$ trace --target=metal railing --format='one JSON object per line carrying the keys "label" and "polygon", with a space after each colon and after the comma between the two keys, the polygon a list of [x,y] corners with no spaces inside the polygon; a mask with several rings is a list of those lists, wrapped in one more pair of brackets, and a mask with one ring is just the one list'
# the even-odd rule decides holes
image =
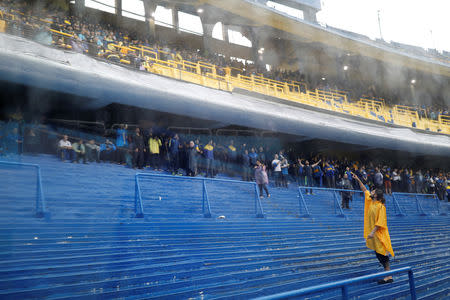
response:
{"label": "metal railing", "polygon": [[0,165],[17,166],[29,167],[34,168],[36,169],[37,177],[36,197],[35,206],[35,216],[38,218],[42,218],[46,215],[46,211],[45,198],[43,192],[40,166],[36,164],[23,163],[15,162],[4,161],[0,161]]}
{"label": "metal railing", "polygon": [[[307,206],[303,194],[301,190],[301,187],[298,188],[299,207],[299,212],[300,216],[307,217],[311,217],[311,215]],[[304,213],[302,216],[302,208],[303,206]]]}
{"label": "metal railing", "polygon": [[[358,190],[337,189],[333,188],[307,187],[309,186],[300,186],[299,188],[298,186],[299,195],[298,195],[301,200],[302,198],[304,202],[304,196],[302,190],[318,190],[330,192],[334,192],[333,193],[334,213],[339,217],[343,217],[346,218],[346,217],[339,202],[339,198],[338,193],[341,192],[359,193],[363,193],[362,191]],[[305,205],[306,207],[306,202]]]}
{"label": "metal railing", "polygon": [[431,197],[436,200],[438,214],[441,215],[446,215],[446,213],[441,212],[439,199],[438,199],[436,194],[422,194],[408,193],[394,192],[392,194],[394,201],[397,201],[397,196],[404,195],[414,197],[416,201],[416,209],[417,213],[421,216],[428,216],[428,214],[423,208],[419,199],[419,196]]}
{"label": "metal railing", "polygon": [[348,286],[363,282],[369,281],[383,277],[405,272],[408,272],[409,288],[410,288],[411,300],[416,300],[417,298],[415,288],[415,284],[414,280],[413,271],[411,267],[404,267],[398,269],[367,275],[345,280],[338,281],[334,282],[300,289],[282,293],[275,294],[273,295],[255,298],[257,300],[270,300],[285,299],[307,295],[324,291],[335,289],[341,289],[342,293],[342,299],[349,299]]}
{"label": "metal railing", "polygon": [[135,173],[135,211],[136,217],[140,218],[144,217],[144,211],[139,181],[139,177],[155,177],[180,180],[191,180],[202,181],[202,212],[205,218],[211,218],[211,209],[208,195],[208,191],[206,186],[206,182],[210,181],[228,183],[232,183],[245,184],[254,186],[255,194],[255,214],[257,218],[264,218],[264,214],[262,206],[259,195],[257,184],[254,182],[250,182],[234,180],[222,179],[211,178],[195,177],[188,177],[167,175],[163,174],[141,173]]}
{"label": "metal railing", "polygon": [[401,208],[398,201],[395,196],[393,192],[392,196],[394,207],[394,211],[396,214],[396,216],[406,216],[406,214]]}

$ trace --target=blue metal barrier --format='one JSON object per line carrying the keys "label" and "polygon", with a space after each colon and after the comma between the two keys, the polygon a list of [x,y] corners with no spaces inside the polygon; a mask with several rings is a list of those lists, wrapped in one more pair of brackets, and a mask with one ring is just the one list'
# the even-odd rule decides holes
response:
{"label": "blue metal barrier", "polygon": [[435,193],[434,195],[434,199],[435,197],[437,207],[438,215],[447,216],[447,213],[446,212],[442,212],[441,209],[441,203],[439,199]]}
{"label": "blue metal barrier", "polygon": [[[436,194],[423,194],[405,193],[395,192],[393,193],[392,194],[393,198],[396,199],[396,196],[399,195],[405,195],[410,196],[415,198],[416,202],[416,207],[417,213],[421,216],[426,216],[428,215],[424,210],[422,206],[418,197],[421,196],[432,197],[437,199],[437,198]],[[440,211],[440,204],[438,201],[438,213],[441,214]]]}
{"label": "blue metal barrier", "polygon": [[233,183],[246,184],[253,185],[255,190],[255,213],[257,218],[264,218],[264,214],[262,206],[259,195],[257,184],[254,182],[249,182],[233,180],[212,178],[192,177],[175,176],[162,174],[142,173],[135,173],[135,209],[136,217],[142,218],[144,215],[144,211],[142,201],[141,193],[139,183],[139,177],[151,177],[168,178],[180,180],[195,180],[202,181],[202,212],[206,218],[211,217],[211,210],[208,196],[208,192],[206,186],[206,181],[224,182]]}
{"label": "blue metal barrier", "polygon": [[[301,187],[298,188],[299,206],[299,212],[300,216],[309,217],[311,217],[311,215],[306,204],[306,202],[304,198],[303,194],[301,190]],[[302,207],[304,208],[305,214],[302,215]]]}
{"label": "blue metal barrier", "polygon": [[411,296],[411,300],[416,300],[416,295],[414,278],[413,273],[411,267],[406,267],[393,270],[387,271],[369,275],[334,282],[291,291],[272,295],[268,296],[255,298],[255,299],[260,300],[265,300],[286,299],[292,297],[297,297],[307,295],[324,291],[328,290],[341,288],[342,292],[342,299],[349,299],[348,290],[348,286],[362,282],[370,281],[376,279],[404,272],[408,272],[410,292]]}
{"label": "blue metal barrier", "polygon": [[4,161],[0,161],[1,166],[2,165],[19,166],[30,167],[35,168],[37,172],[37,181],[36,198],[35,207],[36,213],[35,211],[35,216],[39,218],[43,218],[46,214],[46,210],[45,199],[43,192],[40,166],[36,164],[23,163],[15,162]]}
{"label": "blue metal barrier", "polygon": [[[302,190],[321,190],[331,192],[333,192],[334,208],[334,212],[337,216],[346,218],[346,217],[339,202],[338,192],[364,193],[362,191],[358,190],[337,189],[330,188],[310,187],[305,186],[301,186],[298,188],[299,192],[299,196],[300,200],[305,201],[304,198]],[[305,202],[304,205],[307,210],[306,204]],[[309,215],[309,210],[308,213]]]}
{"label": "blue metal barrier", "polygon": [[394,205],[394,210],[396,214],[396,216],[406,216],[406,214],[401,208],[399,204],[399,203],[396,198],[395,193],[392,193],[392,197]]}

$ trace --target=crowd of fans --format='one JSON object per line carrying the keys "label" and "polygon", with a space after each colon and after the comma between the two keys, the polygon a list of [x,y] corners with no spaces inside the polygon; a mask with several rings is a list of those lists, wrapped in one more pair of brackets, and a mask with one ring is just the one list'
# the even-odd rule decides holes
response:
{"label": "crowd of fans", "polygon": [[[261,180],[266,172],[276,188],[285,188],[293,184],[298,186],[355,189],[359,186],[352,178],[351,173],[355,173],[367,187],[382,188],[386,194],[397,192],[437,194],[440,200],[450,197],[450,172],[446,170],[399,167],[389,164],[377,165],[370,161],[354,161],[343,158],[339,159],[318,155],[303,155],[300,151],[293,149],[286,151],[264,143],[264,141],[256,141],[236,143],[234,138],[203,136],[198,137],[186,136],[159,127],[145,128],[136,127],[132,129],[122,125],[108,134],[112,137],[77,138],[56,132],[54,128],[45,124],[23,122],[20,112],[15,112],[8,123],[0,123],[0,155],[28,153],[56,153],[57,157],[63,161],[78,163],[108,162],[124,165],[130,168],[141,169],[148,168],[158,171],[165,171],[173,175],[215,177],[219,174],[234,177],[238,176],[245,181]],[[314,192],[307,189],[308,194]]]}
{"label": "crowd of fans", "polygon": [[[209,139],[184,139],[175,133],[153,128],[147,129],[137,128],[131,131],[125,126],[118,129],[115,143],[110,140],[99,141],[70,138],[66,136],[54,143],[58,157],[63,160],[86,163],[103,161],[124,164],[130,167],[141,169],[148,166],[156,170],[166,169],[173,174],[193,176],[200,174],[213,177],[220,173],[241,176],[243,180],[255,180],[255,168],[265,166],[276,187],[286,187],[293,182],[299,185],[334,188],[336,187],[357,188],[349,172],[354,172],[365,183],[371,186],[384,187],[386,194],[394,191],[423,193],[437,193],[440,199],[444,198],[450,174],[428,170],[413,170],[409,168],[395,168],[388,166],[375,166],[369,162],[353,162],[322,157],[299,157],[297,152],[270,151],[262,145],[235,144],[232,139],[224,143]],[[6,29],[9,33],[34,39],[45,44],[72,50],[78,52],[115,61],[127,60],[136,68],[141,69],[144,59],[139,52],[135,52],[113,46],[145,46],[153,49],[161,59],[186,60],[194,62],[203,61],[217,66],[217,74],[225,75],[225,68],[239,69],[242,74],[261,74],[268,78],[281,81],[305,81],[305,76],[300,72],[281,71],[276,69],[270,71],[258,69],[255,65],[246,65],[215,54],[204,55],[201,51],[175,47],[139,38],[109,25],[93,24],[79,18],[46,11],[34,12],[22,2],[18,4],[11,1],[0,1],[1,12],[15,13],[15,18],[8,20]],[[1,153],[39,152],[38,148],[42,143],[42,135],[47,139],[55,140],[57,135],[46,129],[44,125],[22,126],[17,120],[2,125],[1,142]],[[435,119],[441,114],[448,115],[448,110],[425,107],[416,107],[420,116]],[[329,83],[320,83],[319,88],[330,89]],[[62,36],[51,34],[50,29],[62,32]],[[368,94],[373,96],[377,92],[369,87]],[[12,9],[21,11],[23,15],[13,12]]]}
{"label": "crowd of fans", "polygon": [[[346,91],[348,99],[358,99],[365,97],[372,99],[380,98],[379,92],[373,85],[363,89],[361,84],[344,80],[337,82],[324,81],[319,78],[309,78],[299,71],[289,71],[277,69],[276,66],[269,71],[263,66],[258,66],[253,63],[239,61],[235,59],[227,58],[222,55],[204,52],[199,49],[190,49],[176,45],[169,45],[163,41],[158,41],[142,38],[108,24],[91,23],[75,16],[69,16],[64,13],[53,11],[33,11],[33,8],[19,1],[1,0],[0,5],[0,11],[15,14],[14,20],[9,20],[6,14],[3,18],[8,21],[6,31],[12,34],[34,39],[42,43],[106,59],[115,62],[126,62],[143,71],[145,58],[140,51],[133,51],[127,47],[134,46],[138,47],[144,46],[152,49],[158,58],[164,60],[170,59],[176,61],[183,59],[194,63],[201,62],[215,66],[215,73],[222,76],[228,73],[234,75],[238,73],[248,76],[252,74],[279,81],[298,84],[300,81],[302,92],[307,91],[303,83],[308,82],[308,87],[326,90],[332,89]],[[421,118],[438,119],[439,115],[449,116],[448,108],[444,107],[428,106],[421,105],[411,107],[416,110]],[[398,99],[390,99],[383,94],[384,101],[389,104],[400,104]],[[209,68],[201,68],[203,74],[207,75],[213,70]],[[64,33],[62,35],[52,34],[49,29]]]}

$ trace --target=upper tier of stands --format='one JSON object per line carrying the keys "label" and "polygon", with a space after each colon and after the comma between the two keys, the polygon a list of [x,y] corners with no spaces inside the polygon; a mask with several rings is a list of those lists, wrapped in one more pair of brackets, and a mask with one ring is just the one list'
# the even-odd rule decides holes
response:
{"label": "upper tier of stands", "polygon": [[[220,66],[199,60],[191,61],[185,59],[177,52],[141,43],[135,43],[105,39],[101,44],[80,40],[78,31],[69,26],[62,26],[46,19],[34,17],[28,17],[24,22],[32,32],[26,32],[22,29],[18,30],[16,25],[21,22],[25,14],[11,9],[11,13],[0,12],[0,18],[5,21],[3,30],[15,34],[21,34],[31,38],[35,38],[33,31],[38,31],[41,36],[40,41],[65,49],[70,49],[121,64],[135,67],[156,74],[201,85],[212,88],[231,92],[236,89],[242,89],[256,93],[339,113],[360,117],[388,124],[392,124],[436,132],[450,134],[450,117],[447,112],[438,115],[430,116],[414,107],[398,105],[388,106],[383,99],[373,99],[361,98],[353,102],[345,91],[333,89],[309,89],[305,83],[292,80],[288,81],[273,80],[256,73],[246,76],[244,70],[228,66]],[[61,23],[67,25],[71,24],[69,20],[65,20]],[[46,27],[50,25],[53,29]]]}

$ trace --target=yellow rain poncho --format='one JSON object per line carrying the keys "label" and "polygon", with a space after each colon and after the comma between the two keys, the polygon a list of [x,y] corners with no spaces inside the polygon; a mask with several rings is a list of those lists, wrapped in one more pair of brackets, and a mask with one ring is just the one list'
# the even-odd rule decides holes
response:
{"label": "yellow rain poncho", "polygon": [[[378,201],[373,201],[370,196],[370,192],[366,190],[365,195],[364,222],[364,237],[366,240],[366,244],[368,248],[373,250],[382,255],[387,255],[387,251],[394,257],[394,252],[392,247],[387,225],[386,210],[385,205]],[[375,226],[379,227],[374,236],[371,240],[366,237],[371,233]]]}

